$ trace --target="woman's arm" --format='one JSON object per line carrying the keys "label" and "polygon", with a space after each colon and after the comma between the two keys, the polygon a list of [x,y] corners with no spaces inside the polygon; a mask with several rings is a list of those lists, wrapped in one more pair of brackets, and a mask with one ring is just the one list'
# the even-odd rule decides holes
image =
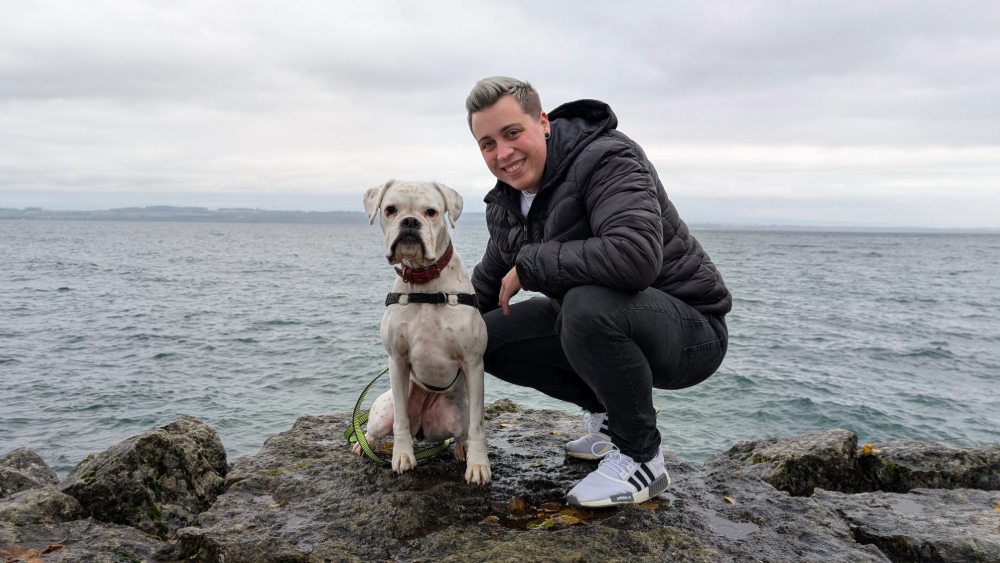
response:
{"label": "woman's arm", "polygon": [[581,185],[588,220],[594,236],[585,240],[553,241],[526,245],[519,253],[516,262],[518,277],[523,288],[559,298],[571,288],[582,285],[599,285],[621,290],[638,291],[646,288],[655,280],[661,268],[663,247],[663,225],[655,178],[640,152],[633,145],[618,142],[614,151],[594,159],[598,164],[581,170],[576,182]]}
{"label": "woman's arm", "polygon": [[480,312],[484,314],[498,307],[499,295],[502,278],[510,269],[504,261],[500,252],[491,236],[487,243],[483,258],[475,267],[472,278],[472,282],[479,301]]}

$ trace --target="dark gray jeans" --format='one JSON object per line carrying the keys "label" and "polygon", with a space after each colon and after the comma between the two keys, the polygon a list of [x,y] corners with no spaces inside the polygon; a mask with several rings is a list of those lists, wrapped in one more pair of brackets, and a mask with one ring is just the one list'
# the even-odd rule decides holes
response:
{"label": "dark gray jeans", "polygon": [[598,286],[580,286],[570,290],[561,303],[542,296],[512,305],[509,317],[498,308],[484,315],[488,333],[488,345],[484,356],[485,371],[507,382],[536,389],[554,398],[569,402],[592,412],[607,412],[612,440],[621,451],[639,462],[649,461],[657,455],[661,443],[652,402],[652,389],[681,389],[701,383],[717,370],[727,350],[728,335],[724,317],[706,316],[679,300],[653,288],[638,292],[625,292]]}

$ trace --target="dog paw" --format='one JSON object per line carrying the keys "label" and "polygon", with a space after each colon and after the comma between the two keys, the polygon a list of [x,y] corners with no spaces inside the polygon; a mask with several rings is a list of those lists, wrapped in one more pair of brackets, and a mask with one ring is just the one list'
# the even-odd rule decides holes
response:
{"label": "dog paw", "polygon": [[470,464],[467,467],[466,475],[465,476],[467,483],[479,485],[486,485],[490,483],[491,477],[491,472],[489,464]]}
{"label": "dog paw", "polygon": [[457,445],[454,450],[454,455],[457,460],[461,461],[465,461],[467,453],[468,446],[464,444],[460,445]]}
{"label": "dog paw", "polygon": [[392,467],[396,473],[401,474],[406,471],[417,467],[417,461],[412,451],[407,452],[397,451],[399,450],[393,452]]}
{"label": "dog paw", "polygon": [[[370,434],[366,433],[364,436],[366,441],[374,452],[380,450],[381,439],[374,439]],[[359,442],[355,442],[352,448],[352,452],[359,457],[363,457],[365,454]]]}

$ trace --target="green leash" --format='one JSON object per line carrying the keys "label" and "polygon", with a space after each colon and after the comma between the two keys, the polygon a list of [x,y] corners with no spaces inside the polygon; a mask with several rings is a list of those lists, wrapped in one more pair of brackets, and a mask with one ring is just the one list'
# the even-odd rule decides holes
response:
{"label": "green leash", "polygon": [[[368,385],[362,393],[357,402],[353,412],[352,422],[343,435],[351,443],[358,442],[366,456],[378,464],[385,467],[391,467],[391,459],[373,450],[365,437],[361,427],[369,419],[370,410],[360,414],[362,404],[366,395],[377,380],[390,369],[388,364]],[[445,450],[452,443],[450,438],[437,445],[422,450],[416,451],[414,455],[417,461],[433,456]]]}

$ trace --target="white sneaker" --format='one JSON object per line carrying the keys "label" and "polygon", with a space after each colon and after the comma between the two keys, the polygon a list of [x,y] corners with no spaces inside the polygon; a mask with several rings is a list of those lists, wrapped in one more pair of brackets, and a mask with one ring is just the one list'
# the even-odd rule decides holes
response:
{"label": "white sneaker", "polygon": [[[565,444],[567,455],[583,459],[599,459],[614,447],[611,443],[611,438],[608,432],[608,424],[607,413],[592,413],[584,410],[583,419],[584,436],[578,439]],[[595,453],[592,447],[598,443],[606,444]]]}
{"label": "white sneaker", "polygon": [[[592,413],[585,410],[582,418],[584,430],[587,434],[578,439],[565,444],[567,455],[574,457],[593,460],[600,459],[603,455],[612,450],[611,437],[608,430],[608,422],[607,413]],[[599,442],[607,444],[594,454],[592,447]],[[654,406],[654,412],[657,416],[661,409]]]}
{"label": "white sneaker", "polygon": [[639,503],[645,502],[666,490],[670,485],[670,478],[663,466],[663,455],[662,450],[652,461],[641,463],[634,462],[631,457],[621,453],[616,446],[611,445],[611,450],[604,456],[597,469],[588,475],[568,493],[567,498],[570,505],[597,507]]}

